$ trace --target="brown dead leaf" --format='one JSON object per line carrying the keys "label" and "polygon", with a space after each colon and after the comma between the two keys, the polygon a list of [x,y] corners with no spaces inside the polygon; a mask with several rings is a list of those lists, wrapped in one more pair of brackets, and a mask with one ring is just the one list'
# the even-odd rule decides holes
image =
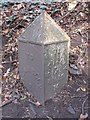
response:
{"label": "brown dead leaf", "polygon": [[0,65],[0,69],[3,69],[4,68],[3,65]]}
{"label": "brown dead leaf", "polygon": [[1,19],[0,21],[0,25],[1,27],[3,23]]}
{"label": "brown dead leaf", "polygon": [[87,112],[85,115],[81,114],[79,120],[85,120],[88,116]]}
{"label": "brown dead leaf", "polygon": [[68,0],[69,4],[68,9],[69,11],[75,8],[77,4],[77,1],[75,0]]}
{"label": "brown dead leaf", "polygon": [[6,73],[3,75],[5,79],[7,77],[10,71],[10,68],[8,68]]}
{"label": "brown dead leaf", "polygon": [[18,4],[17,7],[19,11],[21,9],[23,5],[22,4]]}
{"label": "brown dead leaf", "polygon": [[87,91],[85,87],[80,87],[76,90],[77,92],[81,90],[81,91],[86,92]]}
{"label": "brown dead leaf", "polygon": [[80,87],[81,91],[86,92],[86,88],[84,87]]}
{"label": "brown dead leaf", "polygon": [[7,29],[6,29],[2,31],[5,35],[6,34],[10,31]]}

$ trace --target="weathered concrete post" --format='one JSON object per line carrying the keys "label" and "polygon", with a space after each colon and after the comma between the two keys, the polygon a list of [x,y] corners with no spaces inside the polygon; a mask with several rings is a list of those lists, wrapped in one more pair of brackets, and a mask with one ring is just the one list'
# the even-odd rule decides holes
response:
{"label": "weathered concrete post", "polygon": [[68,54],[69,42],[70,40],[68,36],[54,21],[46,12],[42,12],[35,20],[22,34],[19,39],[19,69],[20,75],[24,83],[24,84],[31,93],[32,93],[43,105],[45,101],[51,98],[64,86],[68,79],[68,62],[69,62],[68,58]]}

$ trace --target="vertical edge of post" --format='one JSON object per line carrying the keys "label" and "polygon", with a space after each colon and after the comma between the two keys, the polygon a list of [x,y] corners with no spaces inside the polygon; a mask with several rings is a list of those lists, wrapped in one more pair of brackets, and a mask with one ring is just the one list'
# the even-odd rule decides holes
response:
{"label": "vertical edge of post", "polygon": [[[44,96],[42,105],[45,106],[45,72],[44,74],[45,70],[45,68],[44,64],[45,66],[44,61],[44,55],[45,49],[44,51],[45,47],[43,43],[42,45],[42,52],[43,56],[42,54],[43,59],[42,57],[43,62],[43,66],[42,64],[43,70],[43,85],[44,89],[43,87]],[[42,34],[41,32],[42,36],[41,39],[44,39],[44,26],[45,24],[43,19],[43,23],[42,21],[43,26],[42,29]],[[45,18],[44,17],[46,16],[44,16],[43,18],[44,20]],[[43,12],[43,14],[44,14],[44,13]]]}
{"label": "vertical edge of post", "polygon": [[[2,95],[1,91],[2,93],[2,69],[0,67],[0,105],[2,104],[1,93]],[[2,37],[0,32],[0,64],[2,67]],[[2,119],[2,107],[0,107],[0,119]],[[0,31],[1,33],[1,28]]]}
{"label": "vertical edge of post", "polygon": [[44,89],[43,87],[44,96],[42,105],[44,106],[45,104],[45,72],[44,74],[45,70],[45,68],[44,64],[45,66],[44,62],[44,45],[42,45],[42,55],[43,53],[42,57],[43,57],[42,59],[43,63],[42,61],[43,73],[43,85]]}

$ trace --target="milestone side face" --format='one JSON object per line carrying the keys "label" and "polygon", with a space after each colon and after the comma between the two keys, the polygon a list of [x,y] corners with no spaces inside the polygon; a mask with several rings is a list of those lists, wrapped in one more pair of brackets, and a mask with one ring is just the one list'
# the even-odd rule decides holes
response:
{"label": "milestone side face", "polygon": [[45,78],[44,76],[45,86],[45,100],[50,99],[48,98],[53,98],[54,95],[61,90],[62,87],[64,86],[68,79],[68,46],[67,42],[62,42],[64,43],[60,43],[48,45],[45,46],[44,62],[44,74]]}

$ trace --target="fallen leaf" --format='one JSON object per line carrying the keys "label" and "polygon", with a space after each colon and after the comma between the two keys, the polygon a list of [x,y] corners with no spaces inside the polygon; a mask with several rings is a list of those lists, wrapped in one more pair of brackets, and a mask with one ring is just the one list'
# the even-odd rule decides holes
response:
{"label": "fallen leaf", "polygon": [[69,11],[75,8],[77,4],[77,1],[75,0],[70,0],[68,1],[69,3],[68,9]]}
{"label": "fallen leaf", "polygon": [[2,93],[2,88],[0,86],[0,96]]}
{"label": "fallen leaf", "polygon": [[24,96],[19,99],[24,100],[26,99],[26,96]]}
{"label": "fallen leaf", "polygon": [[40,9],[44,9],[42,10],[47,9],[47,6],[43,5],[40,5]]}
{"label": "fallen leaf", "polygon": [[85,115],[81,114],[80,116],[80,119],[78,120],[86,120],[84,119],[88,118],[88,113],[84,114]]}
{"label": "fallen leaf", "polygon": [[81,91],[86,92],[86,88],[84,87],[80,87]]}
{"label": "fallen leaf", "polygon": [[22,4],[18,4],[17,7],[19,11],[23,6]]}
{"label": "fallen leaf", "polygon": [[4,68],[3,65],[0,65],[0,69],[3,69]]}
{"label": "fallen leaf", "polygon": [[7,77],[10,72],[10,68],[8,68],[6,74],[5,72],[4,77]]}
{"label": "fallen leaf", "polygon": [[5,35],[6,34],[10,31],[7,29],[6,29],[2,31]]}
{"label": "fallen leaf", "polygon": [[38,1],[37,0],[35,1],[36,0],[32,1],[32,4],[36,5],[37,3],[38,5]]}

